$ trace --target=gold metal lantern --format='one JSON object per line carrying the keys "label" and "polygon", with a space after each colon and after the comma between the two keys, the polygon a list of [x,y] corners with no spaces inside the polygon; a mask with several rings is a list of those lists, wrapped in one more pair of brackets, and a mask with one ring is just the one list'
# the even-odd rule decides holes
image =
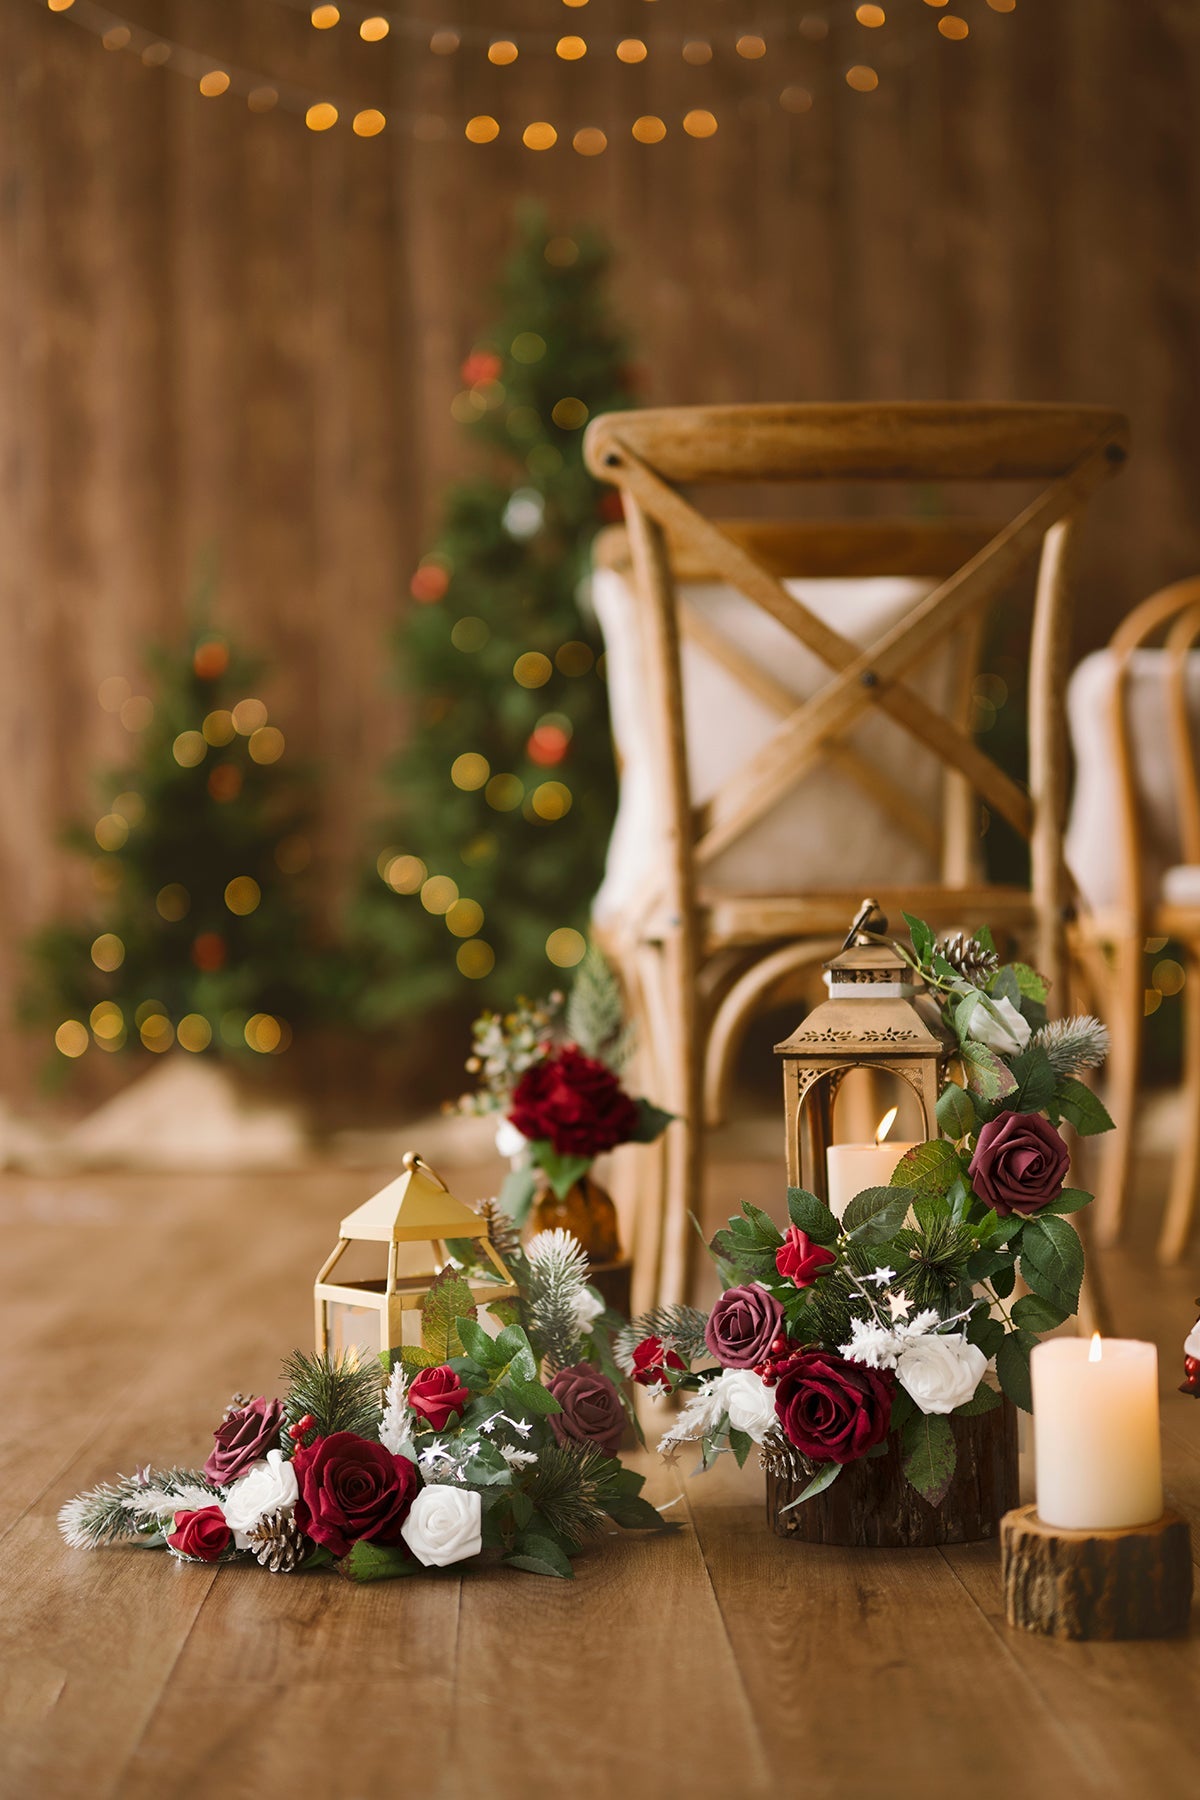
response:
{"label": "gold metal lantern", "polygon": [[[844,1207],[830,1192],[828,1152],[834,1144],[833,1115],[839,1088],[852,1068],[886,1071],[907,1084],[919,1102],[924,1139],[937,1137],[936,1107],[950,1040],[942,1025],[937,1004],[919,975],[885,936],[886,923],[869,900],[860,910],[842,951],[823,966],[829,994],[776,1049],[783,1061],[788,1182],[809,1189],[840,1213]],[[859,1188],[886,1184],[886,1173],[907,1146],[891,1145],[884,1151],[878,1136],[875,1146],[845,1146],[862,1154]]]}
{"label": "gold metal lantern", "polygon": [[[452,1195],[439,1175],[420,1156],[408,1151],[403,1158],[403,1174],[341,1221],[338,1243],[320,1270],[314,1288],[317,1352],[324,1355],[354,1352],[365,1357],[421,1341],[421,1307],[437,1277],[450,1261],[449,1242],[473,1239],[495,1275],[462,1271],[478,1307],[518,1297],[517,1286],[491,1240],[487,1219]],[[386,1271],[381,1275],[331,1281],[336,1266],[355,1244],[386,1247]]]}

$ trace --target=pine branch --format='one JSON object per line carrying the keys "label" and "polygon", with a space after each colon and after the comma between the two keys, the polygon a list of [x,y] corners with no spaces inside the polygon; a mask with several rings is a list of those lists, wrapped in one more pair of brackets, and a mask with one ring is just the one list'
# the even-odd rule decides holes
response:
{"label": "pine branch", "polygon": [[598,1450],[572,1444],[551,1444],[541,1451],[529,1485],[525,1490],[535,1507],[555,1533],[576,1547],[603,1527],[605,1517],[603,1501],[607,1477],[611,1470],[611,1459]]}
{"label": "pine branch", "polygon": [[676,1304],[653,1308],[623,1326],[617,1335],[614,1352],[617,1363],[627,1374],[632,1372],[634,1350],[646,1337],[657,1336],[667,1348],[674,1349],[687,1362],[709,1354],[705,1338],[708,1314],[691,1306]]}
{"label": "pine branch", "polygon": [[[199,1496],[216,1501],[221,1491],[208,1481],[202,1471],[177,1467],[160,1472],[149,1467],[130,1476],[118,1476],[114,1481],[102,1483],[64,1503],[58,1514],[58,1527],[64,1539],[72,1548],[97,1548],[107,1544],[144,1540],[159,1535],[158,1518],[169,1509],[160,1504],[175,1497],[194,1506]],[[157,1503],[148,1508],[148,1500]]]}
{"label": "pine branch", "polygon": [[1031,1041],[1031,1048],[1041,1049],[1046,1055],[1055,1074],[1060,1077],[1074,1075],[1079,1071],[1098,1067],[1106,1060],[1110,1046],[1110,1035],[1107,1027],[1091,1015],[1077,1015],[1047,1023],[1036,1032]]}
{"label": "pine branch", "polygon": [[579,1303],[586,1289],[588,1259],[576,1237],[560,1228],[536,1234],[527,1247],[524,1298],[531,1342],[537,1355],[553,1367],[564,1367],[572,1361],[580,1343]]}
{"label": "pine branch", "polygon": [[588,1055],[601,1060],[618,1075],[626,1064],[633,1049],[633,1030],[626,1023],[623,998],[617,977],[599,948],[592,943],[578,968],[568,997],[564,1022],[567,1037]]}
{"label": "pine branch", "polygon": [[[317,1356],[296,1350],[286,1359],[281,1369],[290,1386],[283,1408],[287,1427],[309,1414],[321,1436],[346,1431],[371,1440],[378,1438],[382,1407],[382,1371],[375,1362],[361,1362],[351,1353],[338,1358]],[[285,1428],[282,1439],[285,1456],[293,1454],[294,1444]]]}

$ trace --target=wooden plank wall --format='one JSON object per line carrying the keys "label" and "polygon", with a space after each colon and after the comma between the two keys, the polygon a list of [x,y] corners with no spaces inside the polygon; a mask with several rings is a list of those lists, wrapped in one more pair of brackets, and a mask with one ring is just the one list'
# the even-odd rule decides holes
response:
{"label": "wooden plank wall", "polygon": [[[463,465],[448,407],[520,195],[541,197],[557,219],[599,221],[619,250],[614,296],[635,329],[646,399],[661,402],[860,397],[1066,398],[1118,403],[1134,416],[1136,455],[1089,530],[1081,645],[1100,641],[1122,611],[1157,584],[1198,568],[1200,308],[1198,304],[1200,9],[1186,0],[1022,0],[1006,15],[980,0],[954,0],[972,36],[951,44],[922,0],[887,0],[888,26],[864,31],[849,0],[813,5],[829,34],[748,64],[727,49],[735,25],[772,11],[740,0],[596,0],[583,12],[536,0],[409,0],[408,15],[485,27],[706,36],[725,46],[699,70],[664,48],[635,69],[598,54],[570,67],[542,53],[493,69],[475,42],[444,58],[399,35],[369,47],[346,24],[322,34],[284,0],[126,0],[130,17],[223,59],[388,110],[394,125],[378,140],[308,133],[293,115],[250,116],[236,99],[203,100],[192,82],[118,52],[34,0],[3,0],[0,74],[0,1008],[7,1005],[25,931],[84,891],[55,842],[59,821],[89,804],[90,769],[128,744],[95,695],[105,675],[135,672],[139,643],[175,627],[200,557],[218,558],[221,614],[279,665],[268,697],[293,746],[327,765],[320,861],[331,900],[353,875],[380,760],[404,729],[385,680],[385,646],[441,485]],[[598,158],[523,149],[519,129],[533,118],[604,127],[611,147]],[[0,1093],[24,1089],[33,1052],[10,1032],[0,1033]],[[721,125],[712,141],[684,138],[677,121],[689,105],[711,106]],[[502,120],[500,141],[478,148],[461,139],[462,120],[485,110]],[[659,112],[672,128],[660,146],[634,145],[627,126],[640,112]],[[852,93],[842,71],[861,60],[881,71],[877,93]],[[800,83],[814,96],[804,117],[780,108],[780,89]]]}

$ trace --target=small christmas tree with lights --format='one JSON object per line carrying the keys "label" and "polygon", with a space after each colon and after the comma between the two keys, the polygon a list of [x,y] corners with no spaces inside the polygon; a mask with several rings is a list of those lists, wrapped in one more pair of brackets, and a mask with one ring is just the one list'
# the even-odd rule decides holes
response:
{"label": "small christmas tree with lights", "polygon": [[22,1009],[28,1022],[51,1024],[59,1057],[76,1060],[93,1045],[107,1051],[223,1051],[249,1058],[286,1051],[294,1028],[312,1014],[323,960],[311,947],[297,882],[309,859],[306,779],[280,768],[286,742],[254,691],[262,672],[200,617],[181,650],[150,652],[151,693],[134,694],[123,676],[102,683],[99,702],[119,717],[137,741],[131,762],[103,777],[104,811],[93,828],[75,827],[66,841],[91,860],[96,912],[88,923],[56,923],[44,929],[31,947],[33,971]]}
{"label": "small christmas tree with lights", "polygon": [[411,607],[397,639],[400,681],[410,701],[410,739],[389,770],[395,806],[357,921],[370,977],[364,988],[364,1019],[378,1024],[454,1001],[509,1000],[516,991],[541,992],[554,965],[568,967],[582,958],[589,902],[599,883],[614,805],[614,779],[600,641],[582,595],[593,534],[614,512],[582,463],[582,435],[589,416],[631,405],[626,346],[610,320],[602,290],[609,252],[595,235],[554,236],[539,214],[526,214],[501,286],[499,321],[468,354],[451,412],[484,453],[483,468],[448,491],[440,535],[413,575]]}

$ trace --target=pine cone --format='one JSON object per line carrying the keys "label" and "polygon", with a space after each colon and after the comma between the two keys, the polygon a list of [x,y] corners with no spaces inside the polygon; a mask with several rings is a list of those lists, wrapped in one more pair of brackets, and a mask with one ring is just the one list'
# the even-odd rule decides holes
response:
{"label": "pine cone", "polygon": [[964,978],[973,982],[979,982],[985,979],[999,967],[999,959],[995,952],[987,950],[975,937],[962,932],[958,932],[937,941],[934,949]]}
{"label": "pine cone", "polygon": [[812,1475],[812,1466],[779,1431],[772,1431],[760,1447],[759,1457],[760,1467],[767,1473],[778,1479],[798,1484],[806,1482]]}
{"label": "pine cone", "polygon": [[520,1250],[520,1230],[509,1214],[492,1199],[485,1199],[478,1210],[487,1225],[490,1241],[503,1261],[507,1264]]}
{"label": "pine cone", "polygon": [[249,1399],[239,1391],[234,1393],[226,1407],[223,1416],[223,1422],[229,1419],[233,1413],[240,1410],[249,1404]]}
{"label": "pine cone", "polygon": [[312,1546],[289,1511],[279,1510],[264,1516],[256,1527],[247,1534],[258,1563],[272,1573],[293,1573],[311,1552]]}

